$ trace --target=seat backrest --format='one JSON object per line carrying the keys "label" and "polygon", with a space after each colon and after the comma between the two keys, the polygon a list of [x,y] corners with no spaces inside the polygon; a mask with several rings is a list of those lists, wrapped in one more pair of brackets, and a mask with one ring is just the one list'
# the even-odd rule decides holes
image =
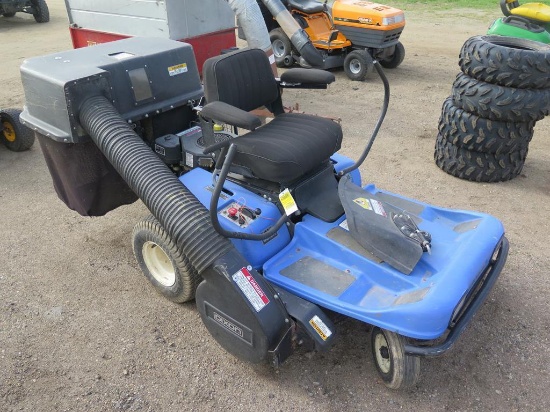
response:
{"label": "seat backrest", "polygon": [[270,65],[269,60],[265,53],[259,49],[243,49],[235,52],[214,57],[206,60],[203,67],[203,78],[206,102],[221,101],[246,111],[250,111],[263,106],[269,106],[279,98],[279,90]]}

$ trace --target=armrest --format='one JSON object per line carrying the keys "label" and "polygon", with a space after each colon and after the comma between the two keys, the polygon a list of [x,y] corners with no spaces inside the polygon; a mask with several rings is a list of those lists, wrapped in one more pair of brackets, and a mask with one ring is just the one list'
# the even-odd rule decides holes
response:
{"label": "armrest", "polygon": [[200,113],[203,117],[249,130],[253,130],[260,126],[261,122],[260,118],[250,113],[220,101],[216,101],[209,103],[203,107]]}
{"label": "armrest", "polygon": [[[313,85],[319,86],[321,85],[325,86],[335,81],[335,75],[325,70],[315,69],[296,68],[294,69],[290,69],[284,72],[280,77],[281,83],[285,83],[294,85],[299,84],[305,87]],[[286,86],[285,84],[281,84],[282,88]]]}

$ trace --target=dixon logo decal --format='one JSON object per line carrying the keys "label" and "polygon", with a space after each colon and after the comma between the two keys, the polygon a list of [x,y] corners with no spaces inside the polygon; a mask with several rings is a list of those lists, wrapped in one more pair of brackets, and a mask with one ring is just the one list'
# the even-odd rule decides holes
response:
{"label": "dixon logo decal", "polygon": [[242,329],[235,325],[225,318],[216,312],[213,312],[213,319],[229,331],[241,338],[244,338],[244,334]]}

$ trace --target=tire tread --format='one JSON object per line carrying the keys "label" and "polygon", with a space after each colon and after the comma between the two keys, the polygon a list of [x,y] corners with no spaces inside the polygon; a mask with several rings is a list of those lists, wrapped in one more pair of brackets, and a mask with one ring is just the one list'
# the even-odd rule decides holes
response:
{"label": "tire tread", "polygon": [[523,39],[499,36],[473,36],[464,43],[459,54],[459,65],[464,73],[478,80],[507,87],[512,87],[524,89],[543,89],[550,88],[550,46],[541,43]]}
{"label": "tire tread", "polygon": [[527,147],[518,151],[499,155],[468,150],[459,146],[454,145],[446,140],[439,134],[436,141],[434,156],[436,165],[448,174],[465,180],[479,182],[498,182],[510,180],[519,175],[523,168],[527,155],[528,150]]}

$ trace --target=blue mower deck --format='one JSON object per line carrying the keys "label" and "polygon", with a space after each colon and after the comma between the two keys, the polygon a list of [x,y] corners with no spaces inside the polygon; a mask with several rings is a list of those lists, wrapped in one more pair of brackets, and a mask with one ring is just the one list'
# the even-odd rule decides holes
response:
{"label": "blue mower deck", "polygon": [[[272,283],[320,306],[415,339],[430,340],[440,338],[455,321],[461,305],[484,277],[483,273],[492,265],[491,258],[503,240],[504,230],[500,221],[491,216],[474,212],[452,210],[431,206],[378,190],[372,184],[364,189],[383,198],[388,202],[403,208],[421,219],[418,227],[432,234],[432,254],[425,253],[410,275],[405,275],[371,255],[354,241],[343,227],[344,217],[333,223],[327,223],[307,215],[302,222],[297,224],[294,237],[290,244],[264,265],[264,275]],[[495,280],[499,273],[492,273]]]}

